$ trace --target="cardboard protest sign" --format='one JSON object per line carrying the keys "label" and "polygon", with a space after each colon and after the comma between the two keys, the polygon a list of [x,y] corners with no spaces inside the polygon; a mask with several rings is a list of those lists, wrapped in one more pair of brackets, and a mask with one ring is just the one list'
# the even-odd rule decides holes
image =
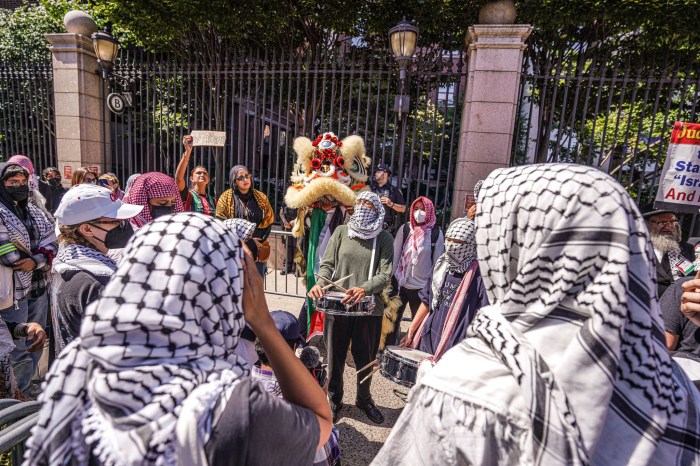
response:
{"label": "cardboard protest sign", "polygon": [[667,209],[675,212],[696,213],[700,212],[700,124],[696,123],[676,122],[673,129],[665,163],[662,173],[660,183],[655,200],[655,208],[660,209]]}
{"label": "cardboard protest sign", "polygon": [[226,133],[218,131],[192,131],[191,135],[193,138],[193,146],[207,146],[224,147],[226,140]]}

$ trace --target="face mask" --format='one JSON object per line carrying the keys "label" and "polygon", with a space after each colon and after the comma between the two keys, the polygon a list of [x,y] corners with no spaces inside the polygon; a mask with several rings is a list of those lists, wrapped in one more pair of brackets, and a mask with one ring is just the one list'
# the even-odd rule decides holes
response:
{"label": "face mask", "polygon": [[152,206],[150,207],[151,211],[151,215],[154,219],[159,217],[161,216],[168,215],[173,213],[173,206]]}
{"label": "face mask", "polygon": [[61,184],[61,180],[58,178],[51,178],[47,180],[49,185],[56,187],[60,186]]}
{"label": "face mask", "polygon": [[413,215],[417,223],[421,224],[425,222],[426,220],[426,212],[421,210],[416,210]]}
{"label": "face mask", "polygon": [[5,188],[10,196],[14,201],[20,202],[26,200],[29,196],[29,189],[27,185],[20,186],[6,186]]}
{"label": "face mask", "polygon": [[128,241],[134,235],[134,230],[129,222],[125,222],[125,226],[118,226],[110,230],[106,230],[92,223],[92,226],[98,229],[106,232],[104,241],[102,241],[106,248],[111,249],[120,249],[125,247]]}
{"label": "face mask", "polygon": [[467,256],[470,249],[468,244],[460,244],[449,241],[445,241],[445,252],[448,256],[449,262],[456,266],[462,264],[467,260]]}

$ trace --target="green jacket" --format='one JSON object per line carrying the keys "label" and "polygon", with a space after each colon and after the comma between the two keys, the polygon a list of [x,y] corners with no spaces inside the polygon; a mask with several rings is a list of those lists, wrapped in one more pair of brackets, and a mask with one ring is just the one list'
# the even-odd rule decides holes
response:
{"label": "green jacket", "polygon": [[[348,237],[348,228],[345,224],[337,227],[330,239],[323,257],[319,266],[319,276],[333,280],[352,274],[353,276],[339,284],[345,288],[361,287],[370,295],[375,295],[375,306],[372,316],[383,316],[384,307],[381,297],[382,292],[390,286],[393,257],[393,239],[390,233],[383,231],[377,236],[376,253],[374,265],[374,273],[372,279],[368,281],[373,239],[366,240]],[[323,279],[316,282],[323,285]]]}

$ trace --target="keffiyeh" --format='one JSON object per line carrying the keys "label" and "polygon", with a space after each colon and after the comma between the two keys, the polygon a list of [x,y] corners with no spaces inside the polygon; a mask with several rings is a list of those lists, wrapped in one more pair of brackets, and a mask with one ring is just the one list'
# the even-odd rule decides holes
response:
{"label": "keffiyeh", "polygon": [[[477,258],[475,238],[475,225],[473,221],[463,218],[458,218],[451,223],[448,228],[445,235],[445,251],[441,257],[437,260],[433,270],[432,289],[433,296],[437,298],[441,295],[440,291],[448,272],[457,273],[465,273]],[[464,242],[462,243],[456,243],[447,240],[451,238]]]}
{"label": "keffiyeh", "polygon": [[174,179],[160,172],[148,172],[139,176],[133,183],[124,199],[125,203],[145,206],[140,215],[132,219],[139,228],[153,220],[150,208],[149,200],[156,198],[175,196],[173,203],[173,213],[184,212],[184,206],[176,183]]}
{"label": "keffiyeh", "polygon": [[234,219],[227,219],[223,221],[224,225],[230,230],[236,233],[239,238],[244,242],[245,242],[251,239],[256,228],[255,224],[244,219],[236,218]]}
{"label": "keffiyeh", "polygon": [[360,204],[355,204],[354,212],[348,223],[348,236],[351,238],[372,239],[379,235],[382,230],[384,220],[385,212],[378,195],[370,191],[361,192],[357,197],[357,201],[364,200],[370,201],[375,206],[375,210]]}
{"label": "keffiyeh", "polygon": [[466,368],[473,360],[506,366],[516,380],[530,414],[532,441],[528,446],[536,464],[697,464],[700,457],[700,420],[697,409],[700,395],[666,351],[656,294],[654,260],[646,225],[632,199],[614,179],[593,168],[559,163],[495,170],[484,183],[478,214],[476,239],[482,276],[491,306],[481,309],[470,328],[466,348],[472,338],[479,338],[490,350],[496,360],[463,359]]}
{"label": "keffiyeh", "polygon": [[195,212],[160,217],[136,232],[124,251],[124,256],[116,272],[99,299],[88,307],[79,338],[66,347],[50,370],[40,400],[43,404],[28,444],[25,465],[86,464],[91,460],[107,465],[128,464],[173,465],[177,463],[176,449],[179,445],[181,428],[196,426],[197,449],[199,458],[210,434],[214,417],[226,404],[217,402],[230,393],[247,369],[235,353],[244,324],[242,307],[243,255],[240,240],[219,221]]}
{"label": "keffiyeh", "polygon": [[[436,218],[434,205],[431,200],[426,197],[421,196],[413,202],[410,211],[410,221],[411,227],[409,236],[403,240],[405,245],[397,269],[397,277],[399,286],[403,286],[406,282],[418,260],[420,254],[424,248],[426,238],[430,238],[432,230],[436,223]],[[423,203],[426,219],[424,223],[418,224],[414,216],[416,206],[419,201]]]}

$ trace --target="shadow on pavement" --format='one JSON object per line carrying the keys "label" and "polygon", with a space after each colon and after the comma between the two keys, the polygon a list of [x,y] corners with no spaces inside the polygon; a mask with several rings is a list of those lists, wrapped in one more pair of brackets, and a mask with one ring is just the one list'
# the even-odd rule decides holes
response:
{"label": "shadow on pavement", "polygon": [[341,461],[344,466],[364,466],[369,465],[385,442],[377,441],[372,441],[363,433],[358,430],[358,424],[364,424],[389,429],[393,426],[401,413],[401,409],[395,409],[378,406],[385,418],[384,423],[378,426],[370,422],[363,412],[353,405],[345,404],[341,413],[341,417],[336,425],[340,434],[341,456]]}

